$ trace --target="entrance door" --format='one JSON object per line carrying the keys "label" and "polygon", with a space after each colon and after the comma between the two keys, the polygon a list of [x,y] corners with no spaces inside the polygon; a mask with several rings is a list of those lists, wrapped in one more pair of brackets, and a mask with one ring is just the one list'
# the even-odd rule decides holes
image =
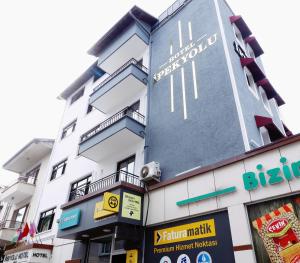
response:
{"label": "entrance door", "polygon": [[113,255],[112,258],[112,263],[126,263],[126,254],[122,254],[118,255]]}
{"label": "entrance door", "polygon": [[103,239],[91,240],[89,246],[89,252],[88,259],[88,263],[108,263],[110,262],[111,246],[112,242],[111,241],[112,239],[110,238],[108,239]]}

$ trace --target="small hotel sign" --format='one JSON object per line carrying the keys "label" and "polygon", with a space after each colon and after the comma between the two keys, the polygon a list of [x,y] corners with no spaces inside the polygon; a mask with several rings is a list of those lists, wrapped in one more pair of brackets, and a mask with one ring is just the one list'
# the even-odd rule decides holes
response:
{"label": "small hotel sign", "polygon": [[80,209],[72,209],[74,210],[67,211],[63,213],[62,214],[60,218],[59,229],[62,230],[75,226],[79,225],[81,213]]}

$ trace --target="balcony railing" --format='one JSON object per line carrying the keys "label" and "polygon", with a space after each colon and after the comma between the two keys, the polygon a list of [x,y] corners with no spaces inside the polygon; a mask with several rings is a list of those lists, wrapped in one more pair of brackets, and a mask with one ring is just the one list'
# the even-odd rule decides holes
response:
{"label": "balcony railing", "polygon": [[19,183],[24,183],[32,185],[35,185],[36,181],[36,177],[20,176],[15,182],[8,186],[3,186],[5,187],[0,188],[0,192],[4,193],[6,191],[10,188]]}
{"label": "balcony railing", "polygon": [[117,113],[101,123],[96,126],[82,135],[80,141],[81,143],[85,141],[93,136],[97,134],[106,128],[112,125],[118,121],[119,120],[127,116],[132,118],[140,123],[145,124],[145,118],[143,115],[138,112],[131,109],[130,107],[126,107],[126,108]]}
{"label": "balcony railing", "polygon": [[131,65],[135,65],[136,66],[142,70],[147,73],[148,71],[148,69],[140,63],[133,58],[131,59],[119,68],[107,78],[103,81],[96,87],[95,87],[94,91],[96,91],[100,89],[102,87],[107,83],[121,72],[126,68]]}
{"label": "balcony railing", "polygon": [[92,183],[89,183],[85,184],[70,192],[69,201],[71,201],[77,199],[90,193],[96,192],[102,189],[110,186],[117,182],[126,182],[137,186],[142,187],[144,186],[142,182],[140,181],[138,176],[124,171],[119,171],[115,173],[114,173]]}
{"label": "balcony railing", "polygon": [[17,229],[21,228],[21,227],[23,223],[23,222],[8,220],[4,220],[6,221],[1,221],[0,224],[0,230],[3,229]]}

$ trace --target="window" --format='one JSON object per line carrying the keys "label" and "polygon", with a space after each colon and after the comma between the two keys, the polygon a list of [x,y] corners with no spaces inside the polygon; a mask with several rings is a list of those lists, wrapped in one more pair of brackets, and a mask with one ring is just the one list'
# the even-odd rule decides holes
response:
{"label": "window", "polygon": [[132,174],[134,173],[135,161],[135,155],[132,156],[126,159],[119,162],[118,161],[117,168],[117,172],[116,181],[126,181],[127,176],[125,175],[128,173]]}
{"label": "window", "polygon": [[265,108],[269,113],[271,116],[272,114],[268,98],[267,97],[265,90],[261,87],[259,87],[259,91],[260,93],[261,99]]}
{"label": "window", "polygon": [[69,135],[73,132],[74,132],[76,125],[76,120],[75,120],[64,128],[62,134],[61,139],[63,139]]}
{"label": "window", "polygon": [[20,208],[14,211],[12,217],[12,221],[10,223],[10,228],[17,229],[15,228],[19,228],[24,221],[28,206],[27,205],[25,206]]}
{"label": "window", "polygon": [[252,48],[248,43],[247,46],[247,50],[248,56],[255,59],[255,54]]}
{"label": "window", "polygon": [[87,110],[86,114],[88,114],[94,110],[94,107],[93,106],[89,104]]}
{"label": "window", "polygon": [[55,214],[56,207],[52,209],[48,210],[42,213],[41,212],[40,218],[38,224],[37,231],[39,232],[43,232],[51,229],[52,227],[53,222]]}
{"label": "window", "polygon": [[51,175],[51,177],[50,181],[63,175],[65,172],[66,167],[67,163],[67,159],[63,161],[54,166],[53,167]]}
{"label": "window", "polygon": [[26,182],[30,184],[36,184],[37,177],[40,169],[40,166],[37,167],[28,172],[25,177]]}
{"label": "window", "polygon": [[84,88],[83,88],[80,90],[74,95],[73,96],[71,99],[70,105],[71,105],[81,97],[83,96],[84,92]]}
{"label": "window", "polygon": [[246,78],[249,89],[256,98],[259,99],[257,91],[257,86],[253,77],[251,73],[246,66],[244,69],[244,71]]}
{"label": "window", "polygon": [[88,176],[78,181],[74,182],[71,186],[70,195],[69,197],[69,201],[75,200],[76,199],[87,194],[88,194],[89,190],[89,186],[91,182],[91,175]]}
{"label": "window", "polygon": [[234,23],[233,25],[233,30],[236,38],[238,42],[243,49],[245,49],[245,45],[243,37],[240,31]]}
{"label": "window", "polygon": [[260,127],[259,129],[263,145],[267,145],[267,144],[271,143],[271,142],[268,130],[264,127]]}

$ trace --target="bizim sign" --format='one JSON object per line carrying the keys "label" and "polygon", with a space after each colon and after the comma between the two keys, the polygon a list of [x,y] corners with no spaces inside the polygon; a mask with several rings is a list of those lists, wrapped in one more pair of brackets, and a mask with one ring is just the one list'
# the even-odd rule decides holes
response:
{"label": "bizim sign", "polygon": [[76,226],[79,224],[80,220],[81,213],[80,209],[74,209],[69,211],[63,212],[60,218],[59,229],[62,230],[67,229],[71,227]]}
{"label": "bizim sign", "polygon": [[282,167],[276,167],[271,169],[265,170],[262,164],[258,164],[256,167],[257,169],[257,173],[253,172],[247,172],[243,174],[244,186],[246,190],[251,191],[256,189],[260,186],[265,187],[268,185],[274,185],[286,181],[290,181],[296,178],[300,178],[300,161],[294,162],[289,165],[287,164],[287,160],[284,156],[280,160]]}

